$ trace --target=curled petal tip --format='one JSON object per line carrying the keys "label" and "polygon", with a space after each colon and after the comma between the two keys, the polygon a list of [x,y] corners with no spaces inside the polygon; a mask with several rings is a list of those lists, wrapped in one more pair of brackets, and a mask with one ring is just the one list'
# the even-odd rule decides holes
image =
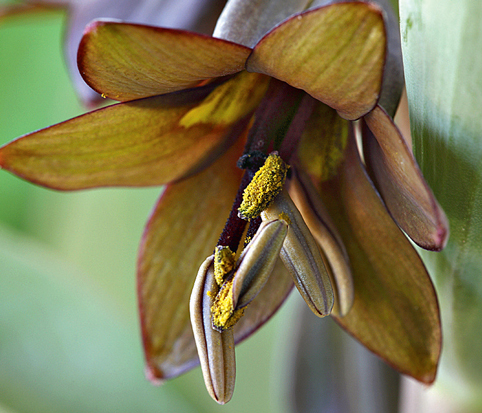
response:
{"label": "curled petal tip", "polygon": [[145,367],[145,376],[151,383],[152,384],[156,386],[161,386],[166,381],[161,378],[161,376],[162,376],[159,370],[154,366],[147,364]]}
{"label": "curled petal tip", "polygon": [[440,219],[440,223],[435,232],[433,238],[433,246],[430,248],[426,248],[436,252],[442,251],[446,247],[448,240],[450,232],[448,222],[444,213]]}

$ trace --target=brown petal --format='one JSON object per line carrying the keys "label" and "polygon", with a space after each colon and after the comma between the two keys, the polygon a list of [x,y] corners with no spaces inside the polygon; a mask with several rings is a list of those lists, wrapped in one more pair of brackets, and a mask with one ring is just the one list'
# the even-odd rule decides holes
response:
{"label": "brown petal", "polygon": [[382,11],[375,5],[362,2],[349,2],[330,5],[302,13],[289,19],[272,30],[256,45],[247,62],[247,70],[255,72],[264,73],[284,81],[293,86],[304,90],[317,99],[336,109],[346,119],[356,119],[370,111],[376,105],[380,92],[385,59],[386,39]]}
{"label": "brown petal", "polygon": [[0,22],[1,19],[17,15],[21,15],[29,13],[41,13],[45,12],[62,10],[65,6],[61,4],[52,3],[44,2],[46,3],[34,2],[23,2],[18,3],[8,3],[4,5],[0,5]]}
{"label": "brown petal", "polygon": [[185,31],[133,24],[104,21],[97,20],[88,26],[79,46],[78,57],[79,69],[85,80],[94,90],[116,100],[127,101],[176,91],[195,86],[200,81],[236,73],[244,69],[245,62],[251,50],[247,47],[223,40]]}
{"label": "brown petal", "polygon": [[227,218],[241,178],[241,171],[236,166],[236,160],[241,155],[243,141],[202,173],[166,188],[147,225],[140,247],[138,267],[138,291],[142,333],[148,372],[150,377],[159,379],[173,377],[187,370],[197,363],[196,352],[189,317],[188,303],[196,274],[205,257],[211,255]]}
{"label": "brown petal", "polygon": [[0,166],[30,181],[56,189],[71,190],[105,186],[142,186],[159,185],[188,176],[207,166],[229,147],[246,126],[250,114],[262,97],[267,85],[268,78],[244,72],[221,85],[194,89],[168,95],[119,104],[95,111],[19,138],[0,149]]}
{"label": "brown petal", "polygon": [[422,248],[439,251],[445,246],[448,236],[448,223],[444,213],[424,179],[410,149],[407,145],[393,121],[381,107],[377,106],[365,119],[368,126],[363,128],[365,160],[390,213],[402,229]]}
{"label": "brown petal", "polygon": [[320,193],[343,238],[350,260],[355,286],[355,300],[351,311],[343,318],[335,318],[339,323],[367,347],[401,372],[426,383],[431,383],[435,378],[441,347],[441,335],[438,302],[431,280],[421,260],[407,239],[391,219],[363,169],[356,148],[356,143],[352,137],[347,148],[346,159],[338,176],[321,184]]}

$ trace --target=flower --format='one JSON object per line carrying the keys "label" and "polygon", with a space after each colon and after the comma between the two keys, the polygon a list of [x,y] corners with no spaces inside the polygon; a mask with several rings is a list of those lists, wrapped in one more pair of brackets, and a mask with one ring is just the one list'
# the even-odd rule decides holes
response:
{"label": "flower", "polygon": [[[235,299],[247,301],[242,294],[258,295],[230,330],[220,316],[219,332],[206,325],[216,310],[202,301],[216,296],[215,274],[211,269],[212,257],[201,267],[192,300],[198,342],[207,336],[199,351],[208,388],[216,401],[227,402],[233,391],[233,346],[261,326],[279,307],[293,287],[290,274],[271,257],[280,250],[286,262],[301,254],[291,269],[296,285],[314,312],[324,316],[331,311],[330,294],[332,283],[337,301],[335,320],[364,344],[398,370],[427,383],[434,381],[441,345],[440,321],[436,296],[430,279],[416,252],[392,219],[419,245],[434,250],[442,249],[448,232],[445,217],[419,171],[414,158],[388,113],[378,103],[382,83],[387,84],[384,68],[387,43],[383,15],[377,6],[363,2],[335,3],[295,14],[249,47],[230,41],[177,30],[101,21],[88,26],[79,48],[79,68],[86,82],[103,95],[123,102],[21,137],[0,149],[0,166],[28,180],[54,189],[71,190],[107,186],[143,186],[168,184],[148,221],[139,251],[138,286],[141,320],[148,375],[155,381],[176,376],[198,363],[187,307],[197,267],[215,248],[239,243],[247,223],[237,215],[242,196],[264,158],[275,150],[292,168],[283,192],[276,190],[270,202],[259,207],[266,224],[261,225],[256,215],[251,216],[252,238],[236,267],[249,280],[248,249],[254,261],[268,267],[253,292],[243,286]],[[361,161],[355,140],[357,129],[362,139],[365,164],[383,199],[379,197]],[[308,277],[300,276],[299,265],[311,264]],[[394,94],[379,99],[390,107]],[[223,230],[223,225],[234,198],[236,203]],[[235,165],[240,157],[245,174]],[[298,208],[288,205],[290,194]],[[313,235],[319,244],[306,242]],[[228,303],[232,311],[244,310]],[[221,276],[221,291],[227,277]]]}
{"label": "flower", "polygon": [[21,13],[44,12],[57,9],[65,9],[68,14],[68,19],[65,37],[65,57],[73,82],[82,101],[88,106],[93,106],[102,102],[101,97],[85,84],[77,68],[77,51],[84,29],[89,22],[96,18],[104,18],[121,19],[125,21],[163,26],[167,27],[192,30],[210,34],[226,0],[182,0],[174,2],[167,0],[93,0],[89,1],[69,0],[23,0],[0,7],[0,18]]}

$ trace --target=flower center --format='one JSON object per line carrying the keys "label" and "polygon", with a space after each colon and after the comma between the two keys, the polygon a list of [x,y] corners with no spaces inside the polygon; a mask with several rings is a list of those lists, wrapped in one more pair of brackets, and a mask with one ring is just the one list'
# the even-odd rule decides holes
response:
{"label": "flower center", "polygon": [[221,331],[234,325],[245,310],[236,306],[237,298],[233,300],[233,280],[240,277],[237,273],[236,252],[243,237],[245,250],[249,247],[251,240],[257,236],[260,229],[261,221],[260,214],[268,208],[282,190],[289,171],[288,161],[296,150],[303,129],[313,109],[313,99],[304,92],[272,78],[265,96],[254,114],[254,120],[249,132],[244,155],[238,160],[238,166],[246,171],[244,175],[229,217],[215,249],[214,270],[216,282],[220,288],[211,309],[211,316],[214,328]]}

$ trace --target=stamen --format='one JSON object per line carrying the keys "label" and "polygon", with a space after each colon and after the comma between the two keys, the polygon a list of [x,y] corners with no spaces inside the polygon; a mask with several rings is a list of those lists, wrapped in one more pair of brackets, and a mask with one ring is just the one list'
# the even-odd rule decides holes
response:
{"label": "stamen", "polygon": [[283,188],[289,166],[285,163],[277,153],[272,153],[267,158],[264,165],[257,171],[250,183],[243,192],[243,200],[238,210],[238,216],[243,219],[250,220],[259,216],[273,201]]}
{"label": "stamen", "polygon": [[227,246],[217,246],[215,249],[214,266],[214,270],[215,280],[220,287],[224,282],[227,274],[233,270],[235,263],[235,253]]}
{"label": "stamen", "polygon": [[316,242],[298,210],[285,189],[268,209],[264,210],[261,216],[264,222],[268,222],[274,219],[278,219],[282,213],[287,214],[291,223],[281,251],[280,256],[286,267],[293,277],[293,281],[308,305],[317,316],[322,317],[330,314],[334,303],[333,291],[330,278]]}
{"label": "stamen", "polygon": [[223,404],[230,400],[234,390],[235,372],[234,336],[232,330],[228,330],[221,333],[213,329],[211,325],[211,308],[213,301],[212,296],[217,293],[218,287],[214,279],[213,256],[209,256],[199,270],[193,289],[190,302],[190,313],[195,342],[198,352],[204,380],[209,393],[218,403]]}
{"label": "stamen", "polygon": [[262,222],[262,221],[261,217],[257,217],[250,221],[250,222],[246,236],[244,242],[244,247],[248,247],[247,246],[252,240],[259,228]]}
{"label": "stamen", "polygon": [[236,266],[235,271],[224,283],[216,296],[211,309],[211,316],[213,328],[221,332],[235,325],[243,314],[245,308],[257,295],[262,289],[270,275],[278,258],[289,227],[284,220],[276,220],[262,223],[252,241],[243,251]]}

